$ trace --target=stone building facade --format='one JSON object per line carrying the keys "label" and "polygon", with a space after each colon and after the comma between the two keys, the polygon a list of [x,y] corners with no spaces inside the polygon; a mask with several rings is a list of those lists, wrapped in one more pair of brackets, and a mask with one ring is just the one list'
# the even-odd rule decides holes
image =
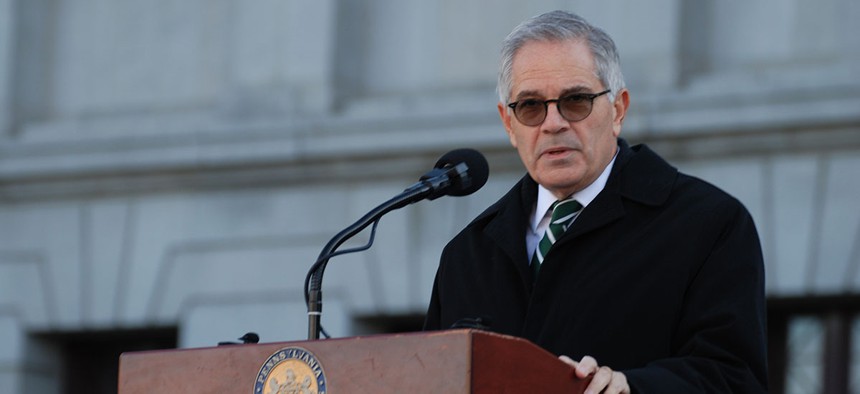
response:
{"label": "stone building facade", "polygon": [[557,8],[572,9],[612,34],[619,48],[633,105],[622,135],[632,143],[645,142],[684,171],[707,179],[744,201],[757,222],[765,252],[771,320],[771,363],[775,392],[802,393],[860,389],[860,355],[860,326],[854,318],[860,307],[860,38],[860,4],[852,0],[774,0],[687,2],[677,0],[594,2],[589,1],[207,0],[113,2],[101,0],[0,0],[0,393],[59,393],[88,372],[70,368],[83,349],[211,346],[255,330],[266,342],[304,339],[307,325],[302,289],[306,271],[331,236],[412,183],[449,149],[473,146],[490,159],[490,182],[473,196],[422,202],[385,215],[369,252],[334,258],[326,271],[323,325],[334,337],[414,329],[424,312],[441,247],[455,232],[507,190],[524,172],[499,123],[494,92],[499,44],[512,27],[529,16]]}

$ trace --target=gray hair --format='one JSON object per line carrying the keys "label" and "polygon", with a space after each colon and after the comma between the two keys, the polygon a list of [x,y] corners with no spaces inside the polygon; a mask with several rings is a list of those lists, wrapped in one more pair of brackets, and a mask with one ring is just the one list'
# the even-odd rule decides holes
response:
{"label": "gray hair", "polygon": [[552,11],[531,18],[523,22],[512,31],[503,42],[501,52],[501,59],[497,87],[501,103],[507,103],[512,87],[512,69],[514,57],[519,49],[527,43],[535,41],[562,41],[583,39],[589,46],[594,60],[597,77],[606,88],[611,89],[609,96],[610,101],[614,101],[615,96],[625,85],[621,69],[619,56],[614,42],[606,32],[599,28],[590,24],[583,18],[575,14],[564,11]]}

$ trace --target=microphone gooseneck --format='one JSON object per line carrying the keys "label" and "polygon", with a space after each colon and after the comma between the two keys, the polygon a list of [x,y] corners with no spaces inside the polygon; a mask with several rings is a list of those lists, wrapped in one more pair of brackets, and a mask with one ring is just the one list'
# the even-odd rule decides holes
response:
{"label": "microphone gooseneck", "polygon": [[481,153],[473,149],[464,148],[448,152],[439,159],[433,169],[421,177],[418,182],[407,188],[401,193],[370,211],[355,223],[335,235],[322,250],[317,260],[308,271],[305,282],[305,299],[308,309],[308,340],[318,340],[321,329],[320,320],[322,309],[322,296],[321,291],[323,274],[329,259],[339,254],[368,249],[374,238],[372,233],[369,243],[363,247],[341,252],[335,252],[341,244],[371,224],[375,233],[376,225],[382,216],[391,211],[425,199],[432,200],[445,195],[462,196],[471,194],[478,190],[486,183],[489,173],[488,163]]}

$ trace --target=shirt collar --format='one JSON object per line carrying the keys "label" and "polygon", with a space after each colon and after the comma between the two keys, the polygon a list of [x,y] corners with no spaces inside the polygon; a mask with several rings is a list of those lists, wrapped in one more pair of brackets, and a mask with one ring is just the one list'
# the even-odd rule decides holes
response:
{"label": "shirt collar", "polygon": [[[603,189],[606,184],[618,154],[616,149],[616,154],[595,181],[583,189],[572,194],[571,197],[581,204],[583,208],[590,204]],[[534,212],[532,216],[531,225],[532,230],[535,231],[552,204],[556,201],[556,197],[547,189],[543,185],[538,185],[538,196]]]}

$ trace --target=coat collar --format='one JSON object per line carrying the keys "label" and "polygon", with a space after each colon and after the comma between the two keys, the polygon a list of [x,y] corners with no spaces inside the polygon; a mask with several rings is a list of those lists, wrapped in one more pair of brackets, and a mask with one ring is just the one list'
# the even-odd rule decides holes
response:
{"label": "coat collar", "polygon": [[624,139],[619,139],[619,159],[607,185],[607,189],[614,176],[618,193],[624,197],[639,203],[651,206],[658,206],[664,204],[668,199],[678,175],[678,171],[644,144],[629,147]]}
{"label": "coat collar", "polygon": [[665,203],[668,199],[677,176],[677,170],[662,159],[645,145],[638,145],[630,148],[625,140],[618,139],[619,152],[616,161],[606,185],[594,201],[587,207],[583,211],[568,231],[558,242],[566,241],[599,228],[619,219],[625,215],[624,199],[637,203],[650,206],[659,206]]}
{"label": "coat collar", "polygon": [[[484,230],[487,235],[494,240],[505,253],[514,261],[527,261],[528,258],[524,240],[526,231],[529,224],[529,215],[532,207],[536,201],[538,184],[526,175],[501,199],[478,217],[475,221],[489,220]],[[525,265],[522,272],[526,272]]]}

